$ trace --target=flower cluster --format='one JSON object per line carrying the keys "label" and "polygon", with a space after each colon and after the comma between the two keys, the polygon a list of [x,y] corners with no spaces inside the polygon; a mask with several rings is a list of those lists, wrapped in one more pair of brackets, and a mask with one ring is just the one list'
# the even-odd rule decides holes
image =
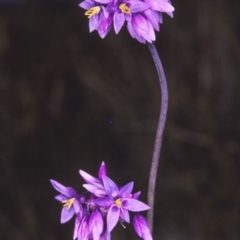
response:
{"label": "flower cluster", "polygon": [[85,14],[89,19],[89,26],[90,32],[97,30],[101,38],[104,38],[113,26],[116,34],[118,34],[126,21],[127,25],[127,28],[131,36],[139,41],[139,42],[144,43],[148,42],[152,43],[155,39],[155,34],[154,30],[159,31],[160,29],[159,23],[162,23],[162,13],[164,12],[173,17],[174,8],[171,4],[170,0],[85,0],[79,4],[80,7],[86,10]]}
{"label": "flower cluster", "polygon": [[60,194],[54,198],[63,204],[61,215],[61,223],[64,223],[68,221],[74,216],[76,217],[74,230],[73,239],[84,240],[111,240],[111,232],[118,222],[123,225],[125,222],[130,223],[129,211],[136,212],[133,221],[134,228],[137,234],[144,240],[152,240],[152,238],[148,224],[146,219],[137,212],[148,210],[149,206],[138,200],[140,192],[132,193],[133,186],[133,182],[131,182],[122,187],[118,187],[107,175],[106,167],[103,161],[98,172],[98,179],[81,170],[79,172],[86,183],[82,185],[87,191],[82,194],[78,194],[72,187],[66,187],[54,180],[50,180],[52,185]]}

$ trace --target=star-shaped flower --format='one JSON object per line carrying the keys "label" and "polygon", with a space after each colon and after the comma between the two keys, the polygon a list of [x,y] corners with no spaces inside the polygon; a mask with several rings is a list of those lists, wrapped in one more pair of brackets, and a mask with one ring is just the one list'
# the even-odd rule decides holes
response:
{"label": "star-shaped flower", "polygon": [[133,182],[130,182],[120,189],[118,187],[111,179],[106,176],[103,176],[103,184],[106,192],[108,196],[107,197],[97,198],[95,201],[96,205],[97,205],[104,208],[108,208],[107,217],[107,231],[109,234],[116,225],[119,220],[122,220],[126,222],[130,222],[129,215],[129,211],[136,212],[147,210],[151,207],[138,200],[132,197]]}
{"label": "star-shaped flower", "polygon": [[70,187],[66,187],[58,182],[54,180],[51,179],[50,181],[52,185],[60,194],[55,197],[55,199],[61,202],[62,202],[63,206],[61,213],[61,218],[60,222],[62,223],[66,223],[68,221],[73,217],[74,213],[78,214],[82,209],[82,207],[78,199],[79,199],[79,195],[77,193],[74,189]]}

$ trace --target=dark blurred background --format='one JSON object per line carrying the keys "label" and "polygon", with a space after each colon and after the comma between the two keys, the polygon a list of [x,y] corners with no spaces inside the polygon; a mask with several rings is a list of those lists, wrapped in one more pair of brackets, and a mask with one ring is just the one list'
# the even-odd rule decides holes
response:
{"label": "dark blurred background", "polygon": [[[116,36],[112,31],[103,41],[96,32],[88,33],[88,20],[84,15],[84,11],[78,7],[79,0],[0,0],[0,184],[0,240],[63,240],[72,239],[74,220],[64,225],[59,224],[61,205],[53,199],[57,192],[50,186],[49,179],[54,179],[81,192],[83,181],[77,172],[80,168],[93,175],[97,174],[101,161],[106,161],[109,176],[121,185],[133,180],[135,184],[135,191],[142,190],[141,200],[146,201],[148,177],[157,121],[159,112],[160,96],[157,75],[147,46],[131,38],[126,29]],[[167,75],[170,95],[168,116],[157,183],[154,235],[154,240],[240,240],[240,120],[240,94],[240,1],[232,0],[172,1],[176,9],[173,20],[166,15],[156,42]],[[125,230],[119,225],[114,232],[112,240],[139,239],[133,231],[130,225]]]}

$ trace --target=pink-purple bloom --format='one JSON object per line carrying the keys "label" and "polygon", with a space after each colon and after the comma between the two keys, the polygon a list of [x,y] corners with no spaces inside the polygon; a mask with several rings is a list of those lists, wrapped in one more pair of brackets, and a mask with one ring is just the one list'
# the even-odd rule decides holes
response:
{"label": "pink-purple bloom", "polygon": [[148,42],[152,43],[156,39],[154,30],[159,31],[160,29],[159,24],[162,23],[162,13],[166,13],[170,16],[173,17],[174,8],[171,4],[170,0],[85,0],[79,4],[80,7],[86,10],[85,14],[89,19],[89,26],[90,32],[97,30],[100,36],[100,37],[104,38],[111,29],[113,27],[116,34],[118,34],[126,21],[127,28],[131,36],[139,41],[139,42],[144,43]]}
{"label": "pink-purple bloom", "polygon": [[78,5],[82,8],[86,10],[87,10],[85,14],[89,19],[89,31],[91,32],[95,30],[97,30],[101,38],[104,38],[110,30],[111,28],[112,20],[112,16],[106,11],[105,6],[100,3],[96,1],[90,0],[86,0],[81,3]]}
{"label": "pink-purple bloom", "polygon": [[130,216],[129,212],[136,212],[137,214],[134,218],[134,228],[138,235],[145,240],[152,240],[151,234],[146,219],[137,213],[137,212],[148,210],[149,206],[138,200],[141,192],[132,193],[134,183],[131,182],[122,187],[118,187],[107,175],[105,163],[103,162],[99,169],[98,178],[94,177],[82,170],[78,171],[86,183],[82,186],[88,191],[83,194],[79,194],[73,189],[69,187],[66,187],[54,180],[50,180],[52,185],[60,194],[55,197],[58,201],[62,202],[63,206],[61,217],[61,223],[65,223],[75,215],[75,224],[74,228],[73,239],[82,240],[111,240],[111,232],[119,221],[122,225],[125,222],[130,223]]}
{"label": "pink-purple bloom", "polygon": [[61,213],[61,220],[60,218],[61,223],[64,223],[70,220],[74,215],[74,213],[77,214],[81,211],[81,205],[79,201],[79,197],[77,193],[74,189],[70,187],[66,187],[58,182],[54,180],[50,180],[50,181],[52,185],[60,194],[55,197],[55,199],[61,202],[62,202],[63,206]]}
{"label": "pink-purple bloom", "polygon": [[129,215],[129,211],[136,212],[144,211],[149,209],[149,206],[136,199],[131,197],[131,193],[133,188],[133,182],[128,183],[124,187],[119,190],[118,186],[110,179],[108,177],[104,176],[103,180],[104,186],[108,195],[107,197],[97,198],[95,201],[96,205],[103,207],[108,209],[107,218],[107,232],[108,230],[109,234],[116,225],[119,220],[122,220],[129,223],[130,220]]}
{"label": "pink-purple bloom", "polygon": [[149,226],[147,221],[145,217],[141,216],[140,214],[136,214],[134,217],[133,222],[134,228],[136,232],[139,236],[140,237],[145,240],[152,240],[152,236],[151,235]]}

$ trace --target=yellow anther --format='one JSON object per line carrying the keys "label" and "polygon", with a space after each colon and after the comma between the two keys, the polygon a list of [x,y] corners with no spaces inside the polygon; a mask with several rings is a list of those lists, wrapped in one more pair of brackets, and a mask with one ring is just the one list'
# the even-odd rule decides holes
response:
{"label": "yellow anther", "polygon": [[120,198],[115,200],[115,203],[120,209],[122,205],[122,202]]}
{"label": "yellow anther", "polygon": [[73,198],[66,200],[61,203],[63,203],[63,207],[67,207],[68,210],[73,204],[75,199],[76,198]]}
{"label": "yellow anther", "polygon": [[96,7],[93,7],[87,11],[85,13],[86,17],[87,15],[89,19],[90,18],[95,15],[99,13],[101,9],[99,6],[94,6]]}
{"label": "yellow anther", "polygon": [[123,13],[128,14],[130,15],[131,13],[131,11],[129,7],[124,3],[120,5],[119,8]]}

